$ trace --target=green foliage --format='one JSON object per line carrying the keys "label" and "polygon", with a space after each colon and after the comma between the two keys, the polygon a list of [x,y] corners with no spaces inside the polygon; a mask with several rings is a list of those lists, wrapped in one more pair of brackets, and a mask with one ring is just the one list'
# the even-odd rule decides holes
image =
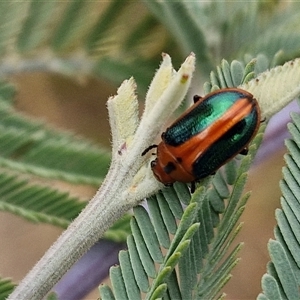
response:
{"label": "green foliage", "polygon": [[[109,2],[87,1],[27,1],[23,3],[1,2],[0,52],[3,56],[0,71],[4,74],[33,70],[50,70],[71,75],[86,74],[103,76],[118,84],[130,76],[135,76],[140,89],[145,92],[154,70],[159,63],[161,51],[171,52],[173,43],[166,30],[145,8],[143,4],[137,1],[119,1],[115,0]],[[10,58],[15,54],[21,54],[21,60],[17,65],[11,65]],[[137,65],[143,66],[140,71],[134,72]],[[119,72],[117,66],[122,67],[124,74]],[[179,58],[179,54],[173,56]]]}
{"label": "green foliage", "polygon": [[0,300],[5,300],[12,291],[16,285],[16,284],[11,281],[12,280],[8,278],[4,278],[0,277]]}
{"label": "green foliage", "polygon": [[292,117],[293,122],[288,125],[292,138],[285,141],[289,153],[285,155],[286,166],[283,169],[283,179],[280,184],[282,192],[281,203],[281,209],[277,209],[276,214],[277,225],[274,231],[276,240],[270,240],[268,245],[271,261],[268,266],[268,272],[262,278],[262,285],[263,293],[259,295],[258,299],[300,299],[300,294],[299,290],[300,282],[300,257],[299,253],[300,243],[299,235],[300,229],[300,223],[299,216],[300,206],[298,193],[300,185],[299,179],[300,169],[300,115],[293,112]]}
{"label": "green foliage", "polygon": [[[203,70],[204,74],[209,72],[212,68],[212,66],[209,54],[209,50],[205,34],[199,27],[195,18],[191,14],[188,3],[184,1],[154,2],[156,1],[145,1],[147,5],[160,21],[165,24],[165,25],[178,41],[179,46],[183,51],[185,55],[189,54],[192,50],[196,55],[198,64]],[[198,5],[196,10],[201,11],[202,4]]]}
{"label": "green foliage", "polygon": [[107,171],[109,163],[109,154],[88,142],[82,139],[77,138],[70,134],[47,129],[43,124],[34,122],[23,116],[17,113],[13,112],[12,108],[5,105],[0,105],[0,145],[1,153],[0,164],[15,170],[30,172],[34,174],[49,178],[62,179],[76,183],[87,183],[97,186]]}
{"label": "green foliage", "polygon": [[280,58],[277,63],[282,63],[300,54],[299,53],[300,36],[298,28],[299,24],[299,3],[294,2],[288,5],[284,5],[279,1],[270,2],[256,1],[241,3],[226,1],[216,2],[170,1],[154,2],[150,0],[145,0],[148,6],[151,10],[170,31],[179,43],[180,47],[184,49],[185,53],[192,51],[196,53],[199,69],[204,76],[212,69],[212,65],[223,58],[230,59],[242,59],[245,54],[250,53],[253,57],[261,53],[265,55],[270,59],[280,52]]}
{"label": "green foliage", "polygon": [[[47,223],[64,228],[75,218],[84,207],[86,202],[61,191],[58,183],[56,187],[51,187],[44,179],[61,180],[75,184],[88,184],[94,186],[98,186],[108,170],[110,155],[104,150],[82,138],[77,137],[69,133],[46,128],[45,124],[35,121],[15,111],[11,105],[15,90],[12,85],[2,82],[0,86],[0,164],[1,168],[0,179],[0,210],[12,213],[22,217],[29,221]],[[114,225],[111,229],[107,231],[105,237],[115,241],[124,241],[129,231],[129,222],[128,217],[124,217]],[[41,182],[32,184],[31,180],[36,180],[36,176],[43,178]]]}
{"label": "green foliage", "polygon": [[[233,160],[215,175],[213,179],[205,179],[191,198],[190,193],[186,185],[177,183],[172,188],[168,188],[147,200],[148,213],[144,207],[140,206],[134,209],[134,216],[131,221],[131,227],[132,235],[127,238],[128,251],[120,251],[119,258],[120,266],[115,266],[110,269],[110,276],[113,292],[105,285],[100,286],[100,294],[103,299],[214,299],[220,294],[223,287],[230,278],[231,269],[239,262],[237,256],[242,244],[236,245],[233,250],[229,250],[241,227],[238,221],[244,209],[250,194],[242,195],[247,177],[246,173],[250,166],[255,152],[262,139],[262,134],[258,134],[253,144],[250,148],[250,154],[242,160]],[[211,71],[211,81],[204,84],[207,93],[216,88],[242,84],[249,77],[254,76],[255,61],[251,61],[244,67],[242,63],[235,61],[230,64],[224,60],[216,73]],[[188,207],[182,208],[183,203]]]}
{"label": "green foliage", "polygon": [[210,74],[210,82],[205,82],[203,87],[205,94],[217,90],[221,88],[231,87],[235,87],[245,83],[254,78],[258,74],[257,69],[261,72],[265,71],[269,65],[268,59],[264,56],[260,56],[259,58],[253,58],[246,64],[236,60],[232,61],[230,65],[226,60],[223,59],[220,66],[217,66],[216,71],[212,71]]}
{"label": "green foliage", "polygon": [[15,87],[11,84],[8,82],[4,81],[0,81],[0,99],[1,103],[13,104],[12,103],[12,101],[15,94]]}
{"label": "green foliage", "polygon": [[[170,53],[175,63],[181,61],[182,57],[193,51],[197,57],[198,68],[205,79],[213,67],[221,58],[234,59],[242,59],[246,52],[254,56],[262,53],[270,59],[277,55],[278,62],[283,62],[299,54],[300,35],[297,29],[299,16],[298,3],[291,3],[283,7],[275,3],[247,2],[243,6],[227,2],[205,2],[201,3],[182,1],[156,2],[144,0],[145,6],[141,2],[119,1],[114,0],[110,2],[76,1],[65,2],[49,1],[28,1],[18,5],[14,3],[1,3],[2,15],[0,33],[0,52],[3,56],[0,72],[4,74],[33,70],[51,70],[72,75],[84,74],[99,75],[118,83],[129,77],[134,75],[140,89],[145,92],[154,70],[159,62],[161,52]],[[21,54],[22,63],[12,65],[9,58],[14,54]],[[140,13],[132,18],[135,11]],[[56,63],[51,65],[53,59]]]}
{"label": "green foliage", "polygon": [[[70,134],[48,129],[41,123],[36,122],[14,111],[12,107],[3,101],[0,105],[0,165],[2,169],[1,181],[2,187],[0,194],[1,204],[1,210],[9,211],[35,221],[46,222],[65,227],[79,212],[83,208],[83,204],[76,204],[75,198],[69,198],[66,193],[61,193],[58,188],[51,188],[36,184],[32,186],[28,180],[24,181],[24,176],[31,176],[35,175],[49,179],[62,180],[75,183],[98,185],[108,169],[109,155],[103,150],[82,139]],[[52,206],[56,206],[56,212],[49,211],[45,206]],[[4,86],[3,91],[3,98],[8,90]],[[69,216],[59,214],[70,212]]]}
{"label": "green foliage", "polygon": [[28,181],[19,179],[15,176],[11,176],[4,172],[0,176],[0,193],[1,197],[0,204],[0,210],[11,212],[33,222],[43,222],[53,224],[57,226],[66,227],[72,219],[74,219],[84,206],[84,202],[80,202],[75,197],[71,197],[66,193],[59,192],[55,189],[38,185],[29,184]]}
{"label": "green foliage", "polygon": [[[2,169],[0,176],[0,211],[10,212],[32,222],[47,223],[64,228],[68,226],[73,219],[75,219],[80,212],[85,207],[86,202],[76,197],[71,197],[67,192],[62,192],[57,188],[50,187],[42,184],[34,184],[18,175],[10,175],[11,172],[6,169]],[[130,231],[129,224],[129,214],[119,220],[106,232],[104,237],[113,241],[120,242],[124,241]]]}
{"label": "green foliage", "polygon": [[57,293],[51,292],[47,295],[47,300],[59,300],[56,294]]}
{"label": "green foliage", "polygon": [[131,233],[130,227],[130,223],[131,215],[127,214],[115,222],[113,226],[105,232],[104,237],[104,238],[117,242],[122,242],[126,241],[126,239],[129,233]]}
{"label": "green foliage", "polygon": [[[230,272],[238,261],[237,254],[242,244],[235,246],[233,250],[228,250],[241,227],[238,221],[247,201],[249,194],[242,195],[247,176],[246,172],[250,166],[253,155],[256,148],[253,144],[250,148],[250,154],[242,160],[234,160],[222,170],[217,172],[214,178],[203,181],[191,198],[187,185],[177,183],[171,188],[167,188],[156,195],[147,200],[148,211],[142,206],[134,208],[134,216],[131,221],[131,228],[132,234],[127,239],[128,250],[119,252],[120,266],[111,267],[110,274],[113,292],[105,284],[100,287],[101,299],[212,299],[217,296],[224,285],[230,278]],[[259,134],[254,143],[259,144],[263,135]],[[183,210],[181,202],[188,205]],[[227,181],[232,182],[230,186]]]}
{"label": "green foliage", "polygon": [[[226,1],[128,1],[38,1],[0,1],[0,77],[27,71],[59,72],[60,74],[98,76],[118,84],[133,75],[141,92],[146,91],[154,71],[158,64],[161,52],[169,53],[176,65],[182,57],[192,51],[196,53],[198,72],[202,79],[210,80],[204,86],[204,93],[227,86],[235,86],[247,82],[266,69],[298,56],[300,41],[299,4],[276,1],[259,1],[242,3]],[[176,184],[174,189],[165,190],[147,201],[149,214],[141,207],[135,208],[135,216],[131,222],[132,235],[127,238],[128,250],[120,253],[120,265],[111,269],[113,292],[106,286],[101,287],[102,299],[140,298],[140,292],[147,294],[147,299],[216,298],[223,286],[229,279],[231,270],[237,262],[238,244],[231,253],[227,250],[241,227],[237,223],[247,201],[248,194],[241,196],[246,177],[245,173],[252,158],[252,154],[240,162],[232,161],[209,182],[199,188],[191,200],[185,186]],[[0,209],[21,216],[30,221],[51,223],[57,226],[66,227],[85,205],[81,200],[46,184],[44,180],[58,180],[74,184],[85,184],[95,187],[103,180],[109,165],[110,156],[106,150],[72,134],[58,130],[54,130],[15,111],[12,106],[15,90],[10,83],[0,81]],[[278,226],[275,231],[276,241],[270,242],[269,249],[272,261],[262,282],[263,292],[258,299],[299,298],[299,218],[298,187],[299,133],[298,116],[294,115],[294,124],[290,128],[294,138],[286,143],[290,152],[286,157],[287,165],[281,187],[283,193],[281,209],[277,213]],[[124,241],[129,231],[128,216],[124,216],[105,236],[116,241]],[[5,287],[12,289],[13,284],[4,279],[0,281],[0,299],[6,298]],[[225,59],[214,72],[209,73],[222,58],[233,60],[230,65]],[[180,201],[188,206],[183,212]]]}
{"label": "green foliage", "polygon": [[35,121],[15,111],[11,105],[14,92],[13,86],[5,83],[0,84],[0,166],[23,172],[35,174],[46,178],[61,179],[75,183],[85,183],[97,186],[106,173],[109,165],[110,157],[106,150],[100,148],[81,138],[77,137],[72,134],[47,128],[43,123]]}

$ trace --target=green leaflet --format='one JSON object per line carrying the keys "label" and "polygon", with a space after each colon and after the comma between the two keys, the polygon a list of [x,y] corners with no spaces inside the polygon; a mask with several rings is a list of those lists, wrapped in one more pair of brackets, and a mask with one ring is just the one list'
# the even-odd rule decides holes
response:
{"label": "green leaflet", "polygon": [[58,5],[53,1],[32,1],[28,8],[26,17],[20,33],[17,42],[17,47],[20,52],[28,52],[48,41],[47,40],[47,36],[49,36],[49,31],[51,27],[51,20],[54,14],[59,12]]}
{"label": "green leaflet", "polygon": [[85,203],[80,201],[74,197],[70,197],[68,194],[46,186],[30,184],[27,180],[21,180],[16,176],[9,175],[3,172],[0,176],[0,193],[1,197],[0,206],[0,210],[13,213],[33,222],[40,222],[47,223],[66,228],[70,221],[75,218],[85,205]]}
{"label": "green leaflet", "polygon": [[108,153],[104,150],[82,138],[77,137],[67,132],[61,132],[46,128],[45,125],[17,112],[9,105],[16,90],[10,85],[2,82],[0,86],[0,165],[11,170],[38,175],[46,178],[61,179],[75,183],[98,185],[106,173],[109,165],[110,157]]}
{"label": "green leaflet", "polygon": [[[183,1],[156,2],[150,1],[145,1],[150,10],[159,18],[177,39],[182,50],[186,54],[192,51],[196,54],[198,67],[202,69],[204,74],[208,73],[212,67],[206,37],[198,23],[197,25],[197,20],[192,16],[192,12],[189,8],[189,5]],[[201,4],[198,4],[197,10],[201,11]]]}
{"label": "green leaflet", "polygon": [[268,266],[268,272],[262,278],[262,288],[263,292],[258,296],[258,299],[264,299],[265,296],[271,299],[296,299],[300,298],[300,294],[299,290],[300,284],[300,241],[299,234],[300,226],[299,217],[300,213],[299,194],[300,150],[299,152],[300,138],[299,130],[300,126],[300,119],[298,114],[292,113],[292,122],[288,127],[293,138],[286,140],[286,145],[288,149],[289,153],[285,155],[286,166],[283,169],[283,179],[280,184],[282,193],[281,204],[281,209],[276,210],[276,215],[277,225],[275,229],[275,236],[276,240],[271,240],[268,245],[271,261]]}
{"label": "green leaflet", "polygon": [[5,300],[12,291],[15,288],[16,284],[12,282],[10,278],[4,278],[0,277],[0,300]]}
{"label": "green leaflet", "polygon": [[102,177],[106,174],[110,159],[108,153],[98,147],[83,139],[73,136],[69,133],[65,133],[45,128],[42,124],[31,120],[27,117],[15,112],[11,107],[2,103],[0,106],[0,165],[11,169],[34,174],[48,178],[61,179],[76,183],[98,185]]}
{"label": "green leaflet", "polygon": [[[152,299],[159,297],[165,299],[213,299],[219,294],[222,288],[230,278],[230,273],[232,269],[238,262],[237,254],[241,248],[241,244],[237,245],[230,253],[229,249],[241,227],[237,222],[243,210],[249,195],[241,196],[245,182],[245,173],[250,166],[250,162],[257,148],[253,145],[250,149],[250,154],[237,165],[232,192],[225,188],[226,180],[224,170],[218,172],[213,180],[204,180],[193,196],[189,204],[180,216],[180,222],[176,216],[177,209],[171,209],[171,203],[175,208],[181,196],[185,194],[186,186],[177,182],[173,188],[167,188],[155,196],[148,199],[149,212],[143,207],[134,208],[134,216],[131,221],[132,236],[130,235],[127,240],[129,250],[120,252],[120,266],[111,268],[112,284],[112,291],[106,286],[101,286],[100,294],[103,299]],[[213,209],[218,206],[217,201],[222,202],[228,198],[229,204],[224,206],[224,214],[221,222],[211,216],[220,214]],[[217,195],[214,206],[210,205],[212,195]],[[258,135],[254,142],[259,144],[262,135]],[[161,201],[169,208],[163,208]],[[168,236],[167,241],[163,240],[163,236]],[[168,223],[176,225],[176,231],[173,232],[175,226]],[[172,196],[175,204],[170,201]],[[210,191],[215,190],[215,194]]]}
{"label": "green leaflet", "polygon": [[[36,0],[38,1],[27,1],[21,4],[16,2],[2,2],[0,6],[0,53],[2,54],[0,68],[0,75],[5,76],[12,73],[35,71],[59,72],[63,74],[75,76],[79,74],[83,76],[90,75],[96,76],[100,75],[118,84],[135,73],[140,90],[145,92],[149,83],[151,76],[159,61],[160,55],[163,51],[172,52],[174,42],[167,31],[147,10],[144,4],[140,2],[120,1],[103,2],[91,1],[74,1],[64,2]],[[16,54],[21,54],[20,59],[15,65],[10,58]],[[139,11],[138,17],[132,18],[133,11]],[[138,72],[134,72],[137,65],[144,67]],[[124,68],[121,73],[117,70],[117,66]],[[176,53],[172,57],[180,58],[180,54]],[[149,50],[153,51],[150,55],[153,59],[149,59]]]}
{"label": "green leaflet", "polygon": [[[169,27],[173,38],[160,23],[154,22],[153,18],[141,3],[135,3],[130,6],[127,1],[113,1],[108,4],[103,4],[96,10],[97,1],[73,1],[69,2],[31,1],[20,3],[2,1],[0,11],[0,53],[4,55],[1,60],[0,70],[1,76],[30,70],[53,71],[52,66],[57,72],[75,75],[99,75],[118,83],[133,74],[142,90],[146,90],[157,59],[162,51],[176,54],[174,60],[180,56],[178,49],[189,52],[194,50],[203,69],[199,68],[202,76],[206,76],[214,61],[219,61],[219,57],[244,57],[249,53],[245,72],[239,63],[223,63],[211,77],[212,82],[205,84],[205,92],[218,87],[245,82],[253,78],[254,72],[260,72],[273,65],[299,54],[299,10],[297,4],[287,5],[284,11],[278,1],[241,4],[226,2],[201,3],[182,1],[175,3],[147,1],[147,5],[156,16]],[[15,117],[10,111],[7,120],[13,120],[19,126],[10,126],[1,123],[0,134],[1,150],[1,166],[14,171],[19,171],[49,178],[68,180],[74,183],[83,183],[98,185],[107,170],[109,158],[106,152],[71,137],[58,138],[57,133],[50,132],[39,124],[32,124]],[[233,167],[235,161],[225,167],[225,177],[218,175],[218,180],[208,192],[203,209],[197,216],[203,226],[195,233],[185,252],[192,259],[197,258],[191,245],[201,249],[206,256],[209,250],[208,243],[212,236],[213,230],[220,222],[219,214],[227,210],[223,197],[231,197],[226,189],[226,183],[233,185],[237,176],[242,186],[245,178],[242,172]],[[185,190],[176,187],[168,193],[163,192],[153,201],[159,203],[149,207],[150,213],[155,214],[154,229],[157,239],[163,248],[171,247],[171,237],[176,233],[177,223],[183,213],[179,200],[188,205],[189,199]],[[283,211],[288,213],[280,222],[286,221],[293,226],[283,237],[278,233],[277,239],[291,238],[298,231],[295,226],[299,204],[296,197],[298,173],[297,164],[299,159],[297,155],[287,159],[289,170],[284,172],[288,182],[281,183],[284,196]],[[159,297],[164,293],[171,299],[177,299],[180,290],[174,271],[167,277],[167,284],[160,284],[152,295]],[[294,238],[292,244],[284,247],[291,266],[299,283],[296,261],[297,255],[297,242]],[[237,216],[229,217],[234,210],[232,205],[226,217],[226,225],[234,227],[246,201],[246,197],[239,203]],[[261,52],[265,53],[265,59],[260,60],[258,55],[254,70],[250,67],[252,57]],[[132,12],[139,10],[139,15],[127,26],[123,26],[127,19],[132,20]],[[153,28],[163,33],[157,38],[150,39]],[[268,296],[271,300],[282,292],[274,288],[280,286],[273,283],[274,297]],[[59,161],[68,162],[76,156],[76,164],[58,164]],[[218,238],[218,251],[227,247],[221,247],[224,240]],[[17,64],[10,64],[12,57],[20,59]],[[202,268],[202,259],[197,259],[197,269]],[[174,287],[174,292],[168,289],[167,285]],[[229,236],[229,231],[224,230],[225,236]],[[234,203],[240,197],[232,197]],[[91,11],[97,14],[90,18]],[[293,141],[291,147],[298,148]],[[163,220],[163,225],[161,231],[159,225]],[[145,289],[144,283],[138,283]],[[266,282],[271,277],[266,275]],[[5,119],[1,114],[0,121]],[[223,283],[227,277],[219,281]],[[241,194],[236,190],[236,196]]]}
{"label": "green leaflet", "polygon": [[[115,295],[116,299],[131,299],[134,293],[135,299],[141,299],[143,292],[146,299],[155,299],[159,297],[165,299],[212,299],[218,296],[225,284],[231,277],[230,272],[239,260],[237,256],[242,244],[238,244],[230,253],[229,248],[232,244],[241,227],[238,223],[250,193],[242,195],[247,177],[246,173],[250,166],[255,152],[262,139],[262,134],[258,134],[249,150],[249,155],[240,160],[233,160],[215,175],[213,180],[207,179],[202,182],[191,199],[185,184],[177,183],[171,188],[167,188],[151,198],[147,201],[149,212],[143,207],[134,208],[134,217],[131,222],[132,236],[128,236],[128,255],[122,252],[120,257],[126,257],[126,262],[111,270],[113,276],[112,281],[113,289],[110,293],[108,288],[101,287],[100,294],[103,299],[109,299]],[[241,83],[248,74],[252,74],[255,67],[253,60],[244,68],[240,62],[233,62],[231,65],[224,60],[216,73],[211,73],[211,78],[214,82],[206,85],[210,88],[230,82],[229,78],[233,78],[232,71],[240,74],[235,81]],[[181,202],[187,205],[183,211]],[[130,275],[124,278],[128,271]],[[134,286],[133,291],[128,287]],[[219,214],[223,215],[220,221]],[[229,204],[224,204],[227,199]],[[261,126],[262,132],[265,126]]]}

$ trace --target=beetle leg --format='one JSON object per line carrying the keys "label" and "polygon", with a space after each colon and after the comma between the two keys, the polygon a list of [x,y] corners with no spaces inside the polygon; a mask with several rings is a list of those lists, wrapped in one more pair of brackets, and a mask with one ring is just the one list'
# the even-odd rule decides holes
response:
{"label": "beetle leg", "polygon": [[142,156],[143,156],[152,149],[155,148],[159,147],[158,146],[158,145],[153,144],[155,145],[151,145],[144,150],[141,155]]}
{"label": "beetle leg", "polygon": [[242,155],[247,155],[248,153],[248,148],[245,148],[241,150],[240,153]]}
{"label": "beetle leg", "polygon": [[194,181],[192,183],[191,181],[191,186],[190,189],[192,195],[195,191],[196,187],[196,182]]}
{"label": "beetle leg", "polygon": [[264,117],[260,122],[260,123],[264,123],[266,121],[266,117]]}
{"label": "beetle leg", "polygon": [[202,97],[198,95],[194,95],[193,98],[194,103],[195,103],[202,99]]}

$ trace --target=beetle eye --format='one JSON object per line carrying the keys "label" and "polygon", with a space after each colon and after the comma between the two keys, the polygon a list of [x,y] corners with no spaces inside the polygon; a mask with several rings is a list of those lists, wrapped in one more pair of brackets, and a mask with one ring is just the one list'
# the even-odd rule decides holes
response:
{"label": "beetle eye", "polygon": [[153,168],[155,167],[157,163],[157,159],[153,160],[152,160],[150,164],[152,169]]}

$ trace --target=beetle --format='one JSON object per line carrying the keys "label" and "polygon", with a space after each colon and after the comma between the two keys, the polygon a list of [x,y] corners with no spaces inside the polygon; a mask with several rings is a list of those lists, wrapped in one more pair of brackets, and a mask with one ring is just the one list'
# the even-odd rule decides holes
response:
{"label": "beetle", "polygon": [[194,96],[194,104],[173,123],[161,136],[162,141],[157,145],[152,145],[143,151],[142,156],[152,149],[157,148],[156,159],[151,161],[151,168],[157,180],[168,186],[177,181],[186,183],[191,182],[194,189],[196,182],[215,173],[219,168],[238,154],[247,154],[248,150],[248,145],[257,132],[260,124],[260,108],[255,98],[248,92],[238,88],[225,88],[209,93],[204,97]]}

